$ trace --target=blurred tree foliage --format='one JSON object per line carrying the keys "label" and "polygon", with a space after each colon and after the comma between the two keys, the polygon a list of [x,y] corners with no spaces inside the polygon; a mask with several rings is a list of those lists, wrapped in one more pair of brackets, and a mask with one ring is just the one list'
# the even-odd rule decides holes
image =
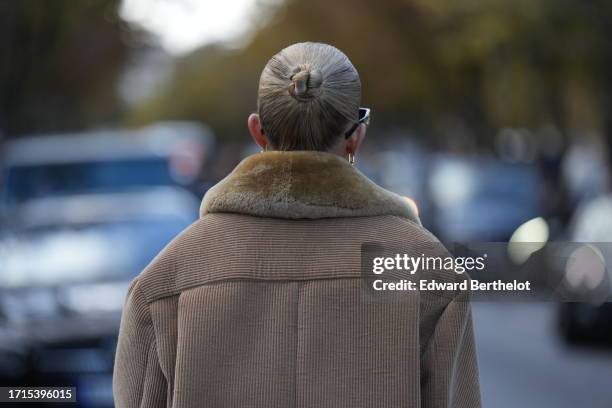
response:
{"label": "blurred tree foliage", "polygon": [[0,2],[0,132],[10,136],[27,132],[62,130],[77,128],[117,120],[120,106],[117,98],[116,83],[128,56],[128,47],[126,39],[132,32],[116,15],[120,0],[85,0],[81,1],[63,0],[10,0]]}
{"label": "blurred tree foliage", "polygon": [[[207,46],[178,61],[173,79],[165,90],[132,110],[126,118],[117,95],[117,83],[140,33],[116,16],[120,0],[12,0],[0,2],[0,132],[11,135],[29,132],[74,129],[127,119],[127,123],[138,124],[160,119],[194,119],[210,124],[223,139],[243,140],[247,113],[255,110],[258,75],[269,58],[286,45],[306,40],[332,43],[347,53],[362,75],[364,104],[373,108],[373,132],[406,128],[447,142],[462,133],[485,143],[499,127],[527,127],[535,130],[552,124],[571,136],[572,132],[612,132],[612,2],[605,0],[384,0],[287,0],[276,6],[268,0],[261,0],[260,15],[253,16],[255,26],[262,21],[246,48],[232,49],[219,45]],[[274,15],[269,21],[262,15]]]}
{"label": "blurred tree foliage", "polygon": [[271,22],[259,30],[246,48],[235,52],[218,46],[208,46],[179,61],[173,80],[167,90],[133,111],[131,121],[141,123],[160,118],[197,119],[212,125],[223,138],[244,138],[246,115],[255,109],[258,77],[267,60],[277,51],[292,43],[306,40],[329,42],[347,53],[361,74],[363,86],[363,104],[374,108],[375,130],[387,128],[408,128],[447,139],[460,128],[483,141],[489,140],[493,130],[504,126],[538,128],[551,124],[567,131],[600,130],[611,127],[604,120],[611,117],[612,71],[612,2],[605,0],[385,0],[289,0],[276,10]]}

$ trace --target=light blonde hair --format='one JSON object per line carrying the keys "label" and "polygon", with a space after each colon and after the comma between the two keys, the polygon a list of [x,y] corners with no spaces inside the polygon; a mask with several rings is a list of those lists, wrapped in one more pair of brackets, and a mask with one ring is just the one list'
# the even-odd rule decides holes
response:
{"label": "light blonde hair", "polygon": [[344,53],[331,45],[320,43],[305,42],[294,44],[284,49],[272,57],[265,67],[260,78],[257,105],[262,127],[266,136],[274,148],[280,150],[313,150],[324,151],[333,146],[357,119],[361,96],[361,83],[357,71]]}

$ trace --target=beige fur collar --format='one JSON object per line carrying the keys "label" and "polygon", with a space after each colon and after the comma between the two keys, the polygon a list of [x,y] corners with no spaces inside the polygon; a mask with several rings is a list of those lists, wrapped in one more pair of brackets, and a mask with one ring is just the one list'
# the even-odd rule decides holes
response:
{"label": "beige fur collar", "polygon": [[229,175],[208,191],[203,200],[200,211],[201,216],[210,213],[237,213],[265,217],[292,219],[315,219],[322,218],[395,215],[420,223],[415,211],[405,199],[378,186],[340,157],[329,153],[305,151],[274,151],[255,154],[244,159]]}

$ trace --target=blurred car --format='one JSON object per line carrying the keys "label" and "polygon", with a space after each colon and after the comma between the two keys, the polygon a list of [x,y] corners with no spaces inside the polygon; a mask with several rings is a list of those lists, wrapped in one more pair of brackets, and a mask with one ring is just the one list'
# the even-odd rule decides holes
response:
{"label": "blurred car", "polygon": [[407,138],[394,140],[394,150],[384,150],[359,160],[359,169],[377,183],[391,191],[407,198],[419,214],[420,218],[424,225],[429,225],[428,202],[426,195],[427,165],[428,152],[422,145]]}
{"label": "blurred car", "polygon": [[93,131],[78,133],[24,137],[10,142],[5,146],[2,157],[3,168],[1,185],[0,208],[5,224],[14,221],[13,212],[23,204],[35,199],[76,194],[121,191],[137,188],[161,186],[180,186],[190,189],[197,195],[204,193],[198,183],[202,167],[210,155],[214,141],[211,131],[202,125],[189,122],[163,122],[151,126],[135,130]]}
{"label": "blurred car", "polygon": [[[612,195],[602,195],[585,203],[578,208],[571,223],[571,241],[585,244],[581,247],[587,248],[589,252],[583,252],[584,265],[571,276],[570,283],[575,287],[574,291],[583,290],[589,290],[584,297],[594,302],[566,302],[559,305],[559,326],[562,336],[568,341],[574,343],[586,341],[605,341],[612,342],[612,278],[610,266],[612,262]],[[601,288],[605,292],[593,296],[594,288]]]}
{"label": "blurred car", "polygon": [[439,155],[432,159],[429,180],[429,193],[431,197],[432,213],[432,228],[443,241],[452,242],[466,242],[507,241],[518,226],[540,214],[540,179],[537,169],[532,164],[510,163],[486,157],[466,157],[450,155]]}
{"label": "blurred car", "polygon": [[2,385],[77,386],[78,407],[113,407],[111,383],[114,355],[121,311],[129,283],[167,243],[197,218],[199,199],[180,187],[157,187],[127,192],[99,193],[41,198],[21,205],[18,212],[20,229],[0,242],[0,356],[0,373]]}

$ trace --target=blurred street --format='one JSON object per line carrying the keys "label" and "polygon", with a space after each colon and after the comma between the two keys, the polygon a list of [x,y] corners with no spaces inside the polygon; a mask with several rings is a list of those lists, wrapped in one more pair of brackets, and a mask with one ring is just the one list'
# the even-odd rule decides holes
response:
{"label": "blurred street", "polygon": [[506,408],[525,407],[540,407],[573,408],[577,407],[608,408],[612,405],[612,349],[593,346],[569,347],[559,338],[555,326],[557,305],[553,303],[477,303],[472,304],[480,369],[481,387],[484,407]]}

